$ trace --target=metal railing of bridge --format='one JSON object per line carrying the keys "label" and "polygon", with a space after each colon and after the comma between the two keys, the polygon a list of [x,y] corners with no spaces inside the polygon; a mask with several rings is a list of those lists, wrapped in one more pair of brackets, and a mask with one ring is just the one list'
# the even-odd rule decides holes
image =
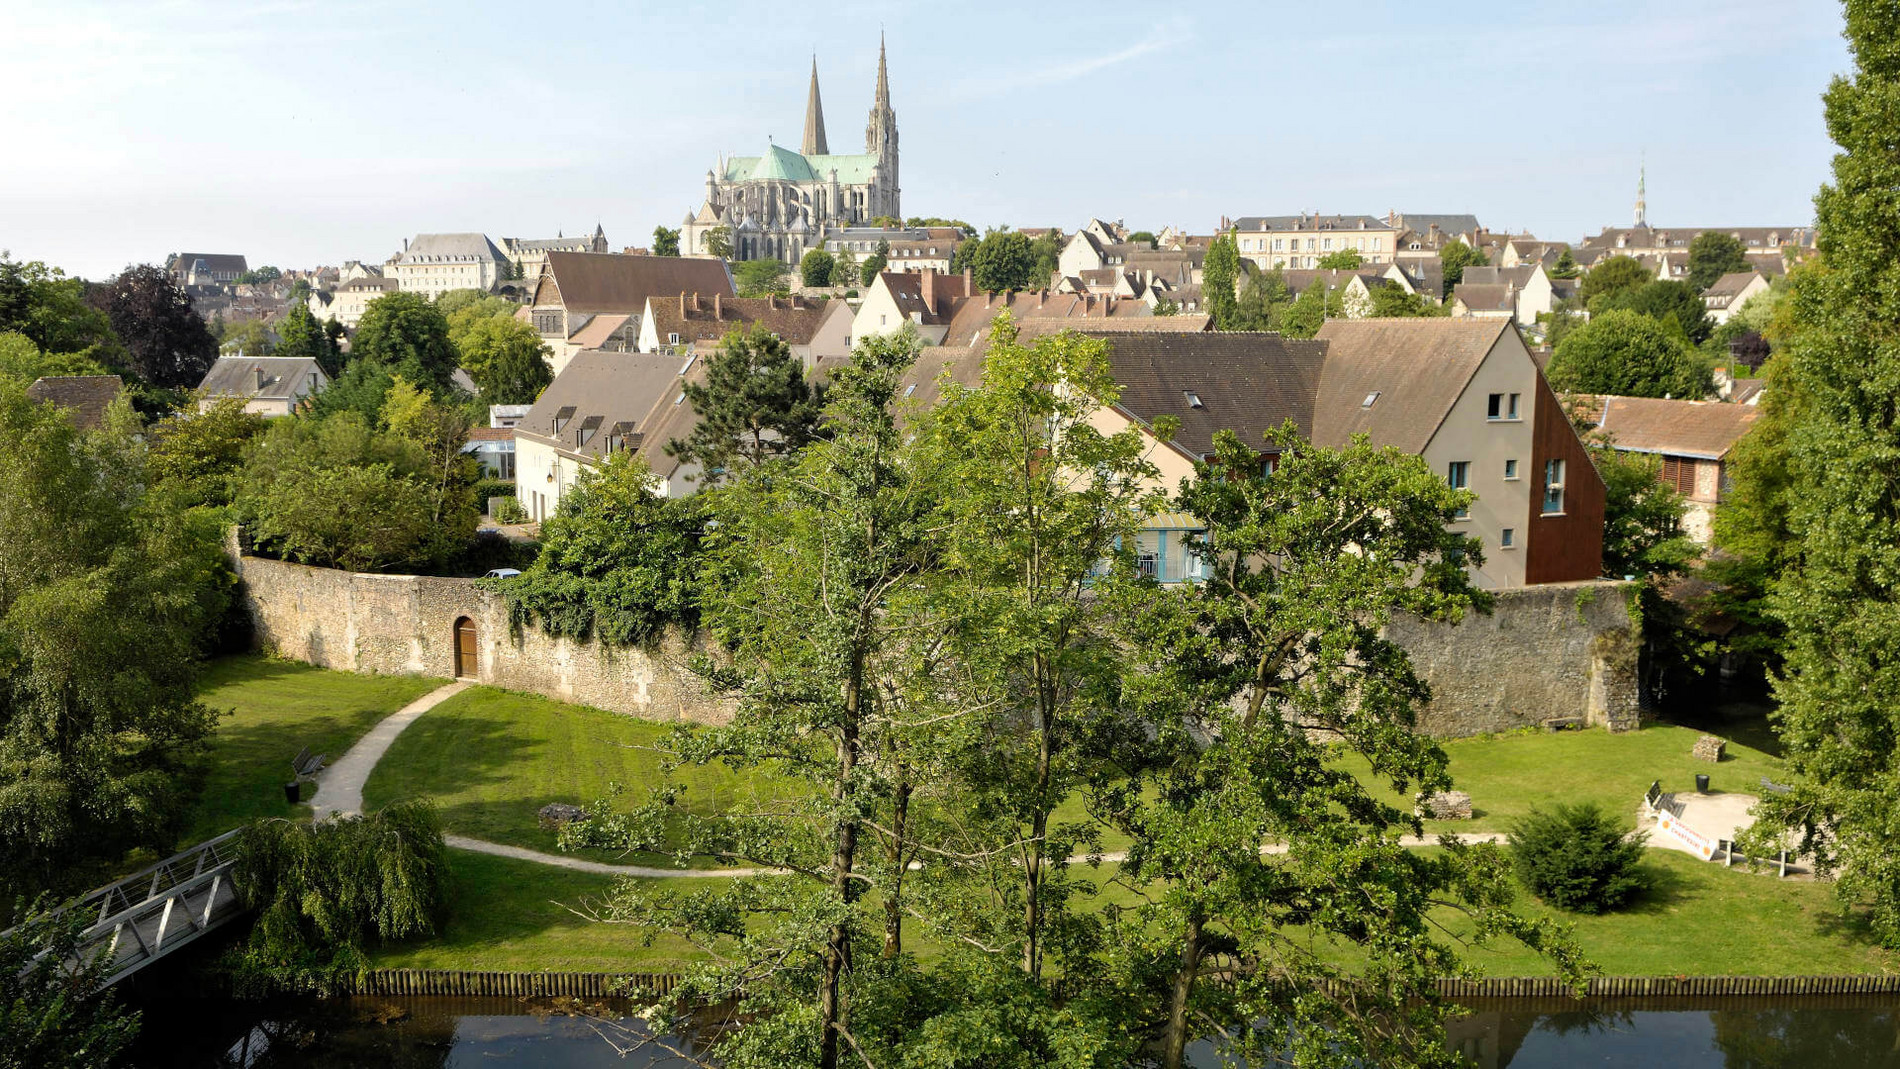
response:
{"label": "metal railing of bridge", "polygon": [[90,893],[60,910],[95,918],[82,935],[78,953],[86,959],[103,953],[107,960],[105,984],[110,985],[205,934],[243,911],[231,878],[236,859],[238,830],[202,843]]}

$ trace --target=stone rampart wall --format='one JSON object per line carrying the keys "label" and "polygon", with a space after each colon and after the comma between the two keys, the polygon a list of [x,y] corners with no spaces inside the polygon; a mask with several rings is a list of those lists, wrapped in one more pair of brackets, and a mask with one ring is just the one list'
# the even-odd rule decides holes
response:
{"label": "stone rampart wall", "polygon": [[1427,730],[1442,737],[1457,737],[1564,721],[1625,731],[1638,726],[1637,665],[1641,634],[1628,606],[1636,585],[1629,582],[1593,581],[1533,586],[1497,592],[1496,607],[1490,616],[1471,614],[1455,627],[1405,616],[1394,621],[1387,634],[1407,650],[1417,671],[1432,687],[1433,699],[1420,721]]}

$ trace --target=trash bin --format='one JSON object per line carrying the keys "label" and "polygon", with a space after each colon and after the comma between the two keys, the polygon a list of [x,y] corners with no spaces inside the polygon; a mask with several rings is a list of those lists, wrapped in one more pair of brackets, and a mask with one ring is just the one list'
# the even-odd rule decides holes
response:
{"label": "trash bin", "polygon": [[1696,791],[1699,793],[1707,793],[1709,789],[1710,777],[1708,774],[1695,774]]}
{"label": "trash bin", "polygon": [[[295,781],[284,784],[284,792],[287,803],[293,805],[300,803],[301,784]],[[1700,778],[1706,781],[1706,776]]]}

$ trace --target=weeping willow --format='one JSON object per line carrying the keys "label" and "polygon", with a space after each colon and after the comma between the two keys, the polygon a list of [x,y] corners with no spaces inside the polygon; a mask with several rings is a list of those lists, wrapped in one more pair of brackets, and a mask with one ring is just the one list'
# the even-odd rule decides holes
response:
{"label": "weeping willow", "polygon": [[241,836],[234,878],[245,905],[258,913],[246,943],[234,952],[233,971],[240,987],[252,991],[327,991],[366,966],[366,948],[376,943],[434,934],[446,907],[444,845],[435,810],[426,800],[396,804],[371,815],[345,817],[307,824],[275,819],[255,822]]}

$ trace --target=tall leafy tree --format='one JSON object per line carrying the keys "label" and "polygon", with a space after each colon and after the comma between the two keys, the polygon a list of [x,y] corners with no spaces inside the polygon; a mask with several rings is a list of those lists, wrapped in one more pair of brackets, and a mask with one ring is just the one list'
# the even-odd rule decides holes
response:
{"label": "tall leafy tree", "polygon": [[814,248],[807,251],[801,259],[799,268],[802,285],[815,288],[829,286],[833,275],[836,259],[822,248]]}
{"label": "tall leafy tree", "polygon": [[83,930],[96,918],[77,912],[54,914],[30,907],[6,919],[7,928],[0,930],[0,1066],[58,1066],[64,1069],[109,1069],[120,1064],[122,1053],[136,1035],[141,1014],[126,1008],[109,988],[101,990],[108,975],[108,962],[99,956],[76,969],[69,964],[79,960]]}
{"label": "tall leafy tree", "polygon": [[217,357],[218,343],[182,288],[162,268],[149,264],[130,267],[88,294],[89,300],[105,313],[126,350],[128,366],[144,380],[159,387],[196,387]]}
{"label": "tall leafy tree", "polygon": [[264,432],[265,417],[245,410],[243,399],[229,396],[210,401],[202,410],[190,405],[154,423],[150,428],[151,447],[146,460],[154,487],[175,495],[185,505],[229,505],[235,494],[234,481],[253,442]]}
{"label": "tall leafy tree", "polygon": [[442,311],[420,293],[390,293],[367,304],[352,343],[351,362],[368,362],[446,397],[452,388],[450,380],[459,363],[459,355],[450,340],[448,320]]}
{"label": "tall leafy tree", "polygon": [[278,326],[279,339],[275,352],[278,356],[314,359],[329,377],[334,378],[341,370],[340,354],[307,306],[300,302],[293,302],[283,321]]}
{"label": "tall leafy tree", "polygon": [[679,230],[663,226],[656,226],[653,232],[651,253],[656,256],[673,257],[679,256],[680,252],[679,248],[680,234]]}
{"label": "tall leafy tree", "polygon": [[1621,255],[1603,258],[1585,274],[1579,288],[1579,296],[1594,312],[1594,304],[1600,298],[1606,298],[1623,290],[1637,288],[1656,280],[1655,274],[1632,256]]}
{"label": "tall leafy tree", "polygon": [[1460,283],[1465,269],[1471,266],[1483,266],[1488,264],[1488,258],[1483,251],[1460,241],[1450,241],[1439,251],[1442,268],[1443,292],[1440,297],[1449,298],[1454,287]]}
{"label": "tall leafy tree", "polygon": [[1629,287],[1602,296],[1590,304],[1591,314],[1598,315],[1619,309],[1635,311],[1675,328],[1692,344],[1699,344],[1708,338],[1713,325],[1707,315],[1706,305],[1697,289],[1685,282],[1673,280],[1654,280],[1641,285]]}
{"label": "tall leafy tree", "polygon": [[991,231],[971,253],[969,261],[974,284],[978,290],[999,292],[1028,290],[1038,288],[1036,276],[1036,252],[1029,238],[1019,232],[1008,230]]}
{"label": "tall leafy tree", "polygon": [[1358,250],[1350,249],[1343,249],[1326,254],[1319,259],[1317,266],[1321,269],[1346,270],[1353,270],[1359,268],[1364,262],[1363,256]]}
{"label": "tall leafy tree", "polygon": [[1888,946],[1900,946],[1900,856],[1892,848],[1892,829],[1900,826],[1900,709],[1891,698],[1900,688],[1900,660],[1892,656],[1900,637],[1900,483],[1891,460],[1900,450],[1900,237],[1900,156],[1894,152],[1892,119],[1900,105],[1900,8],[1881,0],[1847,0],[1846,34],[1857,65],[1851,77],[1836,77],[1824,97],[1827,126],[1840,151],[1815,202],[1820,251],[1827,268],[1794,281],[1788,298],[1801,328],[1784,351],[1789,379],[1801,398],[1802,420],[1788,429],[1789,528],[1794,540],[1790,566],[1774,584],[1773,611],[1787,628],[1785,669],[1775,682],[1778,728],[1795,784],[1791,794],[1767,794],[1757,811],[1765,825],[1790,829],[1847,902],[1868,902],[1873,931]]}
{"label": "tall leafy tree", "polygon": [[818,433],[822,400],[807,378],[801,361],[783,341],[756,323],[750,330],[729,333],[706,363],[706,381],[687,383],[683,389],[699,420],[687,437],[667,443],[667,454],[702,464],[708,481],[716,481],[738,466],[756,466],[773,457],[789,455],[810,442]]}
{"label": "tall leafy tree", "polygon": [[1700,400],[1712,389],[1711,374],[1699,353],[1688,345],[1677,330],[1639,312],[1621,309],[1594,316],[1588,323],[1570,331],[1556,347],[1546,372],[1552,386],[1562,391]]}
{"label": "tall leafy tree", "polygon": [[709,254],[720,259],[731,260],[734,254],[731,228],[723,225],[711,229],[703,236],[703,249]]}
{"label": "tall leafy tree", "polygon": [[550,350],[530,325],[512,317],[488,316],[477,319],[455,335],[455,343],[461,357],[461,362],[475,382],[485,404],[532,404],[553,377],[549,362]]}
{"label": "tall leafy tree", "polygon": [[30,339],[39,350],[51,354],[81,354],[106,365],[117,366],[124,355],[106,314],[88,302],[86,281],[68,276],[62,270],[39,261],[14,262],[5,251],[0,249],[0,333],[17,332]]}
{"label": "tall leafy tree", "polygon": [[1705,290],[1724,275],[1750,269],[1745,247],[1739,239],[1730,234],[1714,231],[1706,231],[1697,235],[1690,243],[1688,253],[1689,284],[1698,291]]}
{"label": "tall leafy tree", "polygon": [[[1341,751],[1359,756],[1398,797],[1450,788],[1446,755],[1415,723],[1429,691],[1384,628],[1396,613],[1454,622],[1490,601],[1470,584],[1466,566],[1482,559],[1478,543],[1448,526],[1472,495],[1449,487],[1418,458],[1357,439],[1342,450],[1308,448],[1289,425],[1255,446],[1224,430],[1175,503],[1208,525],[1189,545],[1205,563],[1205,581],[1165,597],[1129,633],[1135,655],[1124,724],[1102,734],[1113,773],[1094,782],[1092,808],[1107,814],[1133,840],[1120,877],[1140,893],[1114,932],[1128,972],[1146,978],[1132,1023],[1154,1022],[1166,1069],[1180,1069],[1188,1043],[1207,1039],[1225,1056],[1265,1065],[1290,1050],[1300,1065],[1447,1065],[1436,980],[1459,970],[1457,950],[1428,915],[1443,904],[1470,912],[1482,937],[1509,935],[1550,951],[1574,976],[1575,954],[1553,931],[1510,914],[1506,861],[1493,847],[1453,845],[1438,855],[1405,849],[1398,834],[1422,835],[1420,818],[1341,766]],[[1364,955],[1330,960],[1310,942],[1320,933]],[[1260,474],[1262,447],[1281,458],[1271,475]]]}
{"label": "tall leafy tree", "polygon": [[1217,236],[1209,248],[1203,263],[1203,297],[1215,330],[1230,330],[1241,329],[1238,318],[1238,281],[1240,260],[1234,238],[1230,233]]}
{"label": "tall leafy tree", "polygon": [[114,859],[130,846],[168,847],[186,797],[185,768],[216,720],[192,689],[201,655],[228,602],[232,583],[215,517],[174,509],[164,497],[146,493],[143,448],[127,410],[115,411],[106,430],[82,433],[59,410],[28,400],[21,385],[0,380],[0,651],[0,874],[0,895],[66,885],[98,875],[87,866]]}
{"label": "tall leafy tree", "polygon": [[1582,274],[1581,268],[1574,257],[1570,248],[1565,246],[1561,252],[1556,262],[1550,270],[1550,277],[1554,279],[1575,279]]}

